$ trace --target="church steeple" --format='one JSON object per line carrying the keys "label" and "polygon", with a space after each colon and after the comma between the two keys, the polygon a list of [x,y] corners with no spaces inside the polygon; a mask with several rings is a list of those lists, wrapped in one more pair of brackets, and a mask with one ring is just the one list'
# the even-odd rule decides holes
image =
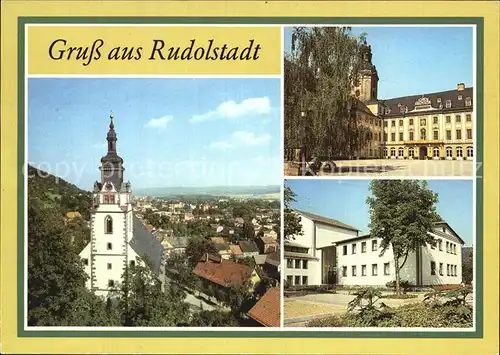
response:
{"label": "church steeple", "polygon": [[114,123],[113,121],[114,117],[112,111],[110,115],[110,120],[109,129],[107,134],[108,148],[106,156],[101,158],[101,182],[104,183],[110,181],[115,187],[115,189],[120,190],[123,182],[123,159],[117,155],[116,147],[117,135],[114,129]]}

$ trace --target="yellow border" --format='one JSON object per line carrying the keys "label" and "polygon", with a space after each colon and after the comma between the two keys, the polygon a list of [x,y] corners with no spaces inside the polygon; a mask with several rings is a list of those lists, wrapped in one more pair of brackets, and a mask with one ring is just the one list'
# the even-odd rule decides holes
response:
{"label": "yellow border", "polygon": [[[300,353],[317,354],[323,353],[338,354],[383,354],[394,353],[417,354],[497,354],[498,350],[498,277],[499,173],[498,169],[499,135],[499,20],[500,6],[498,2],[483,1],[457,2],[306,2],[223,2],[152,2],[94,2],[72,1],[62,2],[50,1],[4,1],[2,8],[2,20],[1,123],[1,266],[2,352],[9,353],[148,353],[152,354],[169,353],[209,353],[296,354]],[[484,83],[485,118],[484,151],[485,162],[484,227],[484,317],[485,323],[483,339],[249,339],[174,339],[170,338],[102,339],[77,338],[57,339],[28,338],[20,339],[16,337],[16,274],[12,268],[16,263],[16,188],[17,160],[16,155],[17,85],[17,16],[159,16],[299,16],[366,17],[370,16],[397,17],[420,16],[484,17],[485,66]]]}

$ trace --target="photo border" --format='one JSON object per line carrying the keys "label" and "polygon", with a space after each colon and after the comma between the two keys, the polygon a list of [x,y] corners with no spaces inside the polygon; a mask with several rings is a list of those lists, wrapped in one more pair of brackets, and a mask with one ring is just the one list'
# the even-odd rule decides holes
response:
{"label": "photo border", "polygon": [[[205,338],[387,338],[482,338],[484,330],[483,305],[483,194],[482,179],[483,175],[484,119],[484,19],[480,17],[307,17],[64,17],[40,17],[18,17],[17,43],[18,47],[18,81],[17,85],[18,105],[18,158],[18,175],[17,268],[17,335],[21,338],[65,337],[84,338],[188,338],[192,337]],[[476,206],[475,285],[474,299],[476,303],[475,331],[464,331],[459,329],[451,331],[428,330],[414,331],[362,331],[358,330],[334,331],[317,328],[314,332],[289,329],[257,331],[218,331],[178,330],[174,331],[166,330],[58,330],[24,330],[24,248],[24,179],[22,173],[25,166],[25,74],[25,29],[28,24],[95,24],[170,24],[188,25],[207,24],[222,25],[226,24],[251,25],[276,25],[283,26],[303,23],[317,25],[476,25],[476,100],[475,104],[476,110],[476,156],[475,161],[481,164],[476,170],[476,175],[470,178],[476,180]]]}

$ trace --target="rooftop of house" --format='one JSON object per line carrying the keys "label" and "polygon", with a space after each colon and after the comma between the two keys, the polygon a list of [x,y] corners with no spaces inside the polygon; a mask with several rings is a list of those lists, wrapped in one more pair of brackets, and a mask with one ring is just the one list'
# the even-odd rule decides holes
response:
{"label": "rooftop of house", "polygon": [[182,237],[168,236],[164,239],[166,239],[170,245],[172,245],[173,248],[186,248],[188,244],[188,238],[186,237]]}
{"label": "rooftop of house", "polygon": [[241,285],[250,278],[254,270],[247,265],[234,262],[229,260],[225,260],[218,256],[207,254],[205,254],[197,264],[193,271],[194,274],[224,287],[227,287],[237,285]]}
{"label": "rooftop of house", "polygon": [[281,258],[280,253],[278,250],[277,252],[275,252],[267,254],[266,260],[266,264],[267,263],[274,266],[279,266]]}
{"label": "rooftop of house", "polygon": [[241,241],[238,243],[243,253],[259,252],[259,249],[255,243],[256,242],[250,241]]}
{"label": "rooftop of house", "polygon": [[277,240],[273,238],[268,236],[262,236],[264,237],[260,237],[261,241],[265,244],[276,244]]}
{"label": "rooftop of house", "polygon": [[240,245],[230,245],[229,247],[233,255],[241,255],[242,253],[242,251],[240,247],[238,246]]}
{"label": "rooftop of house", "polygon": [[256,264],[258,265],[262,265],[265,264],[267,257],[267,255],[265,254],[261,254],[253,256],[254,259]]}
{"label": "rooftop of house", "polygon": [[334,219],[325,217],[311,213],[298,210],[293,210],[297,213],[315,222],[322,223],[331,226],[343,229],[359,232],[359,229],[356,228],[352,226],[346,224]]}
{"label": "rooftop of house", "polygon": [[250,317],[262,325],[268,327],[280,327],[280,288],[275,287],[268,290],[260,300],[252,307],[248,313]]}
{"label": "rooftop of house", "polygon": [[222,237],[212,237],[210,238],[212,242],[212,243],[217,244],[226,244],[226,242],[224,238]]}

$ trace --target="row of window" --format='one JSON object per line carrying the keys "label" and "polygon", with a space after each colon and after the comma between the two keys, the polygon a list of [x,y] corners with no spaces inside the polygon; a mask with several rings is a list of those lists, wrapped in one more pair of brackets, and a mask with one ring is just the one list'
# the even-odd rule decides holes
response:
{"label": "row of window", "polygon": [[[466,122],[471,122],[472,120],[472,115],[470,114],[466,114],[465,116]],[[424,118],[420,120],[420,126],[426,126],[427,122],[428,121]],[[457,123],[461,123],[461,115],[456,115],[455,118],[455,122]],[[439,117],[434,115],[433,120],[433,124],[438,124],[439,122]],[[445,122],[447,123],[451,123],[451,117],[452,116],[449,115],[445,116]],[[414,119],[410,117],[409,122],[408,122],[410,126],[414,126]],[[391,120],[391,127],[396,127],[396,120]],[[401,127],[403,126],[403,120],[399,118],[398,126]],[[388,125],[388,121],[384,121],[384,126],[387,127]]]}
{"label": "row of window", "polygon": [[[455,153],[456,151],[455,157],[463,157],[463,151],[462,147],[455,147]],[[440,150],[438,147],[434,147],[432,153],[432,157],[440,157]],[[446,157],[453,157],[452,147],[446,147]],[[467,150],[467,157],[472,158],[473,156],[473,147],[467,147],[466,152]],[[414,148],[409,148],[408,153],[408,157],[415,157],[416,153]],[[398,150],[398,156],[403,158],[404,154],[404,148],[400,147]],[[390,151],[390,155],[394,157],[396,156],[396,148],[392,147]],[[388,151],[387,148],[384,148],[384,156],[387,156]]]}
{"label": "row of window", "polygon": [[299,275],[294,276],[288,275],[286,280],[287,280],[288,285],[292,286],[293,285],[308,285],[308,276],[297,276]]}
{"label": "row of window", "polygon": [[[447,276],[458,276],[457,269],[457,265],[450,264],[446,264],[447,266]],[[431,272],[430,270],[431,275],[436,275],[436,264],[435,260],[430,262],[430,266]],[[444,272],[443,267],[444,269],[444,265],[443,263],[439,263],[439,274],[440,276],[444,276]]]}
{"label": "row of window", "polygon": [[[383,264],[384,269],[383,270],[383,275],[386,276],[390,275],[390,263],[388,262]],[[371,267],[371,276],[378,276],[378,264],[372,264]],[[351,275],[349,275],[354,277],[357,276],[357,266],[352,264],[351,269]],[[367,265],[361,265],[361,276],[367,276]],[[348,271],[348,267],[346,266],[342,266],[342,277],[347,277]]]}
{"label": "row of window", "polygon": [[[451,242],[446,241],[446,253],[455,254],[456,256],[457,252],[457,244],[455,244]],[[443,251],[443,244],[441,239],[440,238],[437,242],[437,245],[440,251]],[[431,245],[431,249],[436,249],[436,247],[435,245]]]}
{"label": "row of window", "polygon": [[[384,140],[389,141],[396,142],[396,133],[392,132],[390,141],[388,138],[388,134],[384,132]],[[425,128],[422,128],[420,132],[420,140],[427,140],[427,132]],[[462,139],[462,129],[455,129],[455,139],[458,140]],[[466,129],[466,139],[473,139],[472,129]],[[433,140],[439,140],[439,130],[437,129],[433,131]],[[452,130],[446,130],[446,140],[452,140]],[[414,131],[410,131],[408,134],[408,141],[414,141]],[[399,132],[399,141],[404,141],[404,136],[403,132]]]}
{"label": "row of window", "polygon": [[[84,258],[83,261],[84,265],[87,266],[89,265],[89,260],[86,258]],[[131,267],[134,267],[135,265],[135,261],[133,260],[131,260],[129,264],[130,264]],[[111,263],[107,263],[107,269],[110,270],[112,269],[112,265]]]}
{"label": "row of window", "polygon": [[[377,240],[372,240],[371,246],[371,250],[373,251],[377,251],[378,249],[378,244]],[[356,254],[357,246],[356,242],[351,245],[351,254]],[[366,248],[367,242],[361,242],[361,253],[366,253]],[[347,255],[348,250],[348,246],[346,245],[344,245],[342,255]]]}
{"label": "row of window", "polygon": [[287,268],[291,269],[295,268],[296,269],[308,269],[308,260],[294,259],[287,259]]}

